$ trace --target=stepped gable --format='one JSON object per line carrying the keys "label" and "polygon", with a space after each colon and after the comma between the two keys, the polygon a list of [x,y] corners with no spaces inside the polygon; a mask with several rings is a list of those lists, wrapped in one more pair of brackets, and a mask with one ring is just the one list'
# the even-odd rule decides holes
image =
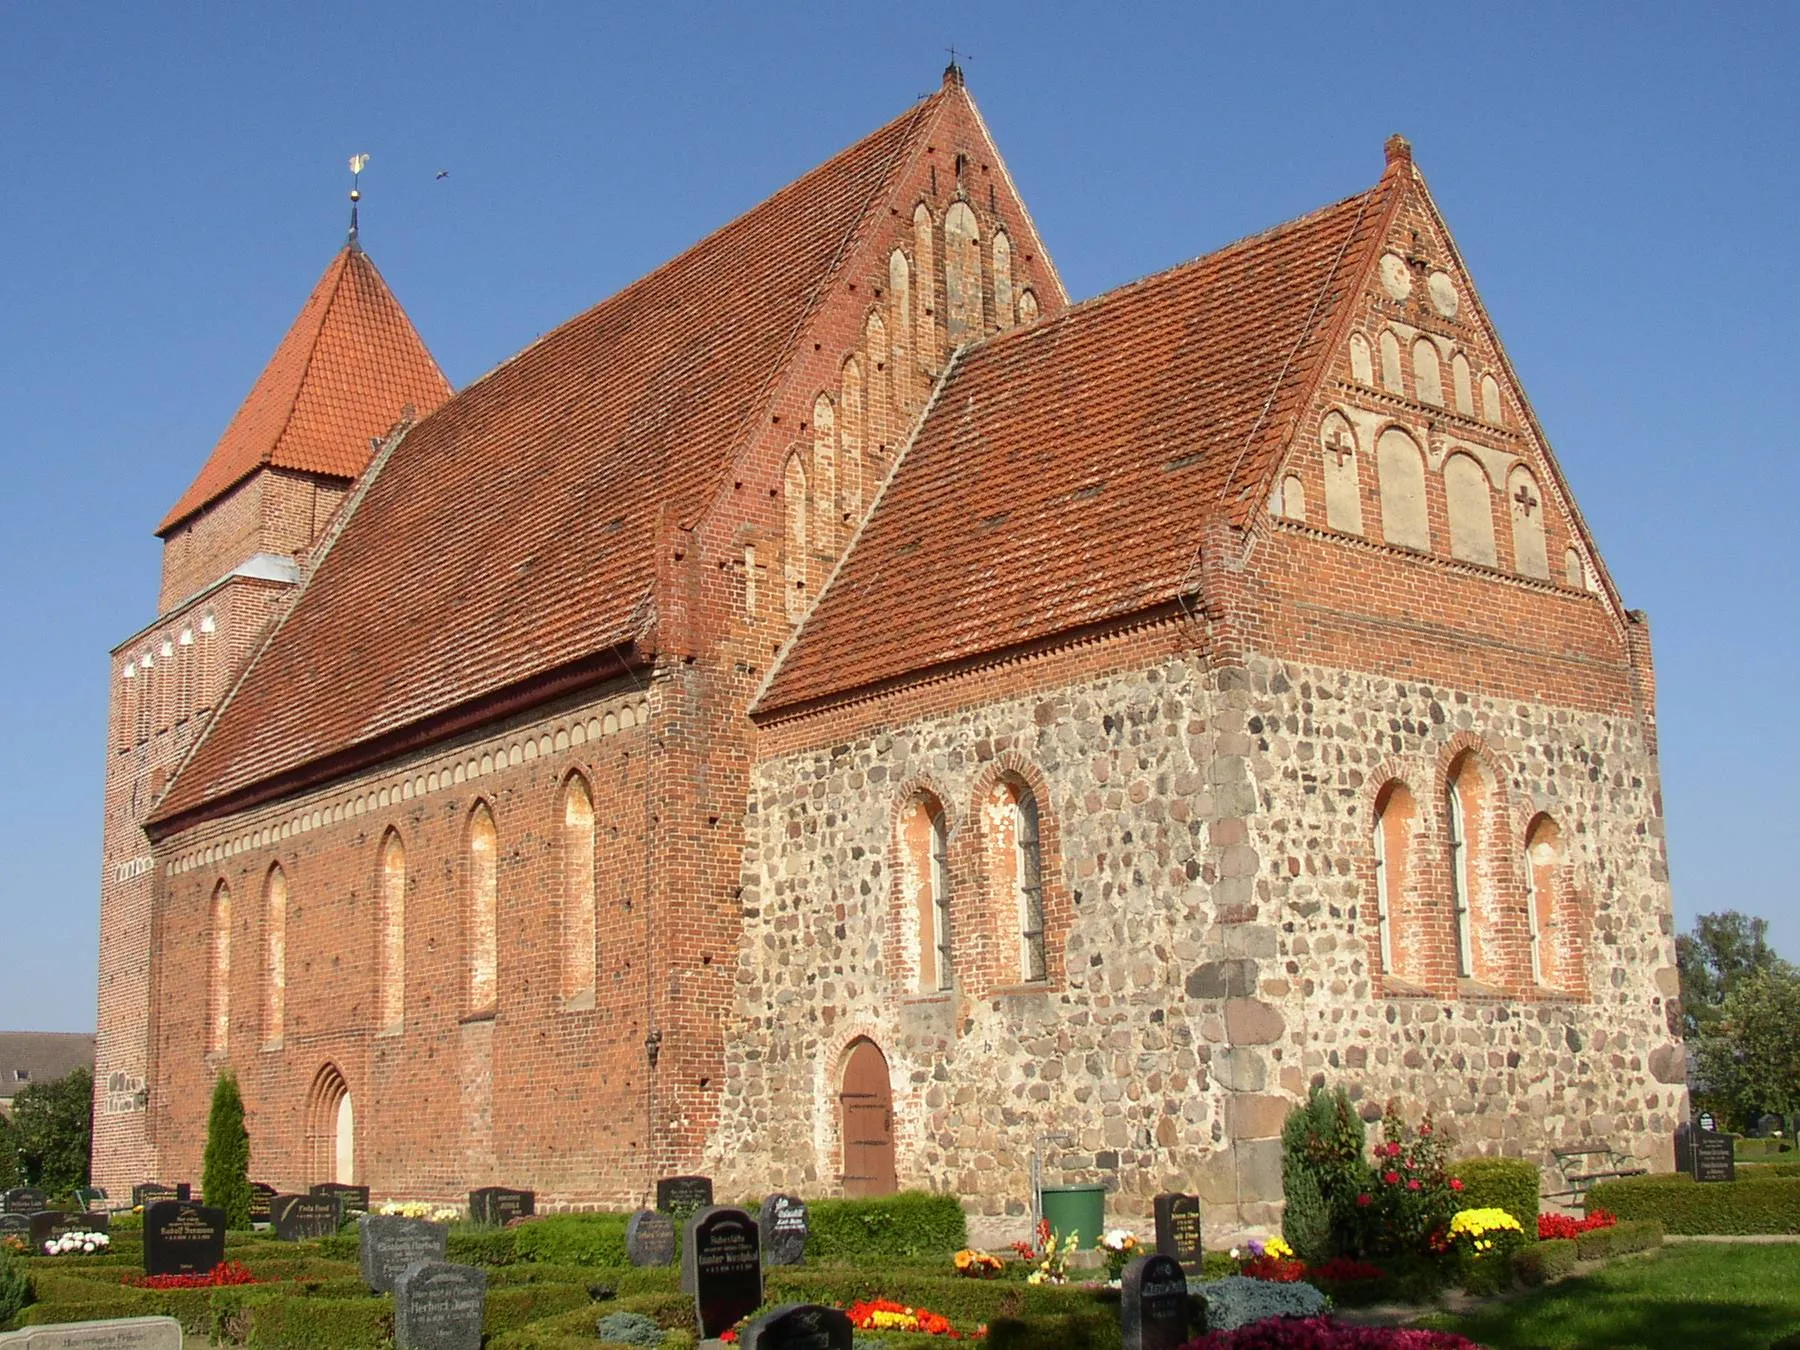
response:
{"label": "stepped gable", "polygon": [[460,393],[412,430],[374,471],[346,526],[150,818],[160,833],[348,770],[477,718],[476,709],[555,691],[558,683],[642,659],[654,646],[655,543],[700,516],[771,396],[806,316],[943,100],[939,92],[628,288],[565,324]]}
{"label": "stepped gable", "polygon": [[348,245],[334,258],[199,473],[155,531],[163,536],[265,465],[350,480],[360,475],[371,457],[371,439],[386,435],[410,404],[420,416],[438,407],[453,390],[371,260],[358,248]]}
{"label": "stepped gable", "polygon": [[1391,172],[1372,190],[968,350],[946,378],[923,425],[897,465],[867,525],[767,683],[753,711],[763,717],[1144,610],[1178,596],[1207,517],[1244,523],[1261,508],[1265,481],[1314,389],[1334,331],[1378,245],[1403,183]]}

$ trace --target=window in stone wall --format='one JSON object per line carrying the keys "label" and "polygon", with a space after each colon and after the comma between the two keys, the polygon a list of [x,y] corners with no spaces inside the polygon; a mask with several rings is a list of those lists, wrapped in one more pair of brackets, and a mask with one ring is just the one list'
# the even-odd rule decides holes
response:
{"label": "window in stone wall", "polygon": [[497,1002],[497,882],[498,860],[497,830],[488,804],[479,802],[470,816],[468,890],[466,906],[467,1004],[470,1013],[492,1012]]}
{"label": "window in stone wall", "polygon": [[592,1006],[595,998],[597,954],[595,863],[595,816],[590,789],[581,774],[571,774],[565,786],[563,801],[563,861],[564,887],[563,994],[566,1006]]}
{"label": "window in stone wall", "polygon": [[1016,872],[1021,934],[1021,972],[1026,982],[1041,982],[1047,978],[1045,916],[1039,810],[1034,794],[1021,783],[1015,786],[1014,804],[1017,856]]}
{"label": "window in stone wall", "polygon": [[1528,825],[1524,861],[1528,928],[1533,982],[1540,987],[1573,991],[1578,935],[1564,913],[1559,883],[1562,858],[1560,829],[1549,815],[1539,815]]}
{"label": "window in stone wall", "polygon": [[1430,530],[1426,507],[1424,461],[1416,442],[1404,430],[1389,427],[1379,438],[1376,449],[1384,542],[1425,552],[1430,549]]}
{"label": "window in stone wall", "polygon": [[284,1035],[286,972],[286,926],[288,899],[284,870],[278,864],[271,867],[265,882],[264,899],[265,991],[264,1044],[280,1045]]}
{"label": "window in stone wall", "polygon": [[1419,401],[1441,407],[1444,402],[1439,354],[1435,345],[1429,338],[1420,337],[1413,345],[1414,382]]}
{"label": "window in stone wall", "polygon": [[808,502],[807,475],[799,455],[795,453],[789,457],[784,473],[783,486],[785,525],[784,568],[786,613],[790,620],[796,620],[804,613],[807,589]]}
{"label": "window in stone wall", "polygon": [[951,893],[948,863],[948,818],[941,804],[932,794],[920,792],[909,801],[901,813],[902,881],[906,911],[903,917],[915,939],[910,952],[916,972],[915,992],[926,993],[952,988],[953,972],[950,907]]}
{"label": "window in stone wall", "polygon": [[1497,560],[1490,480],[1485,469],[1469,454],[1454,454],[1444,463],[1443,476],[1452,556],[1493,567]]}
{"label": "window in stone wall", "polygon": [[230,1014],[231,896],[226,882],[220,881],[213,892],[209,916],[209,937],[210,963],[208,989],[206,1049],[209,1054],[224,1055],[228,1049]]}
{"label": "window in stone wall", "polygon": [[946,317],[948,338],[952,347],[981,336],[983,328],[979,226],[973,211],[965,201],[955,201],[947,210],[944,223]]}
{"label": "window in stone wall", "polygon": [[383,837],[379,858],[377,926],[378,930],[376,1022],[378,1032],[394,1034],[404,1026],[405,954],[405,918],[407,875],[406,851],[397,830],[389,829]]}
{"label": "window in stone wall", "polygon": [[1372,835],[1375,864],[1375,903],[1380,964],[1384,974],[1408,979],[1416,974],[1402,935],[1404,931],[1402,900],[1410,875],[1412,833],[1416,816],[1415,801],[1405,784],[1397,781],[1387,784],[1377,796]]}
{"label": "window in stone wall", "polygon": [[1451,900],[1458,977],[1471,978],[1474,973],[1474,950],[1471,912],[1472,870],[1469,844],[1467,798],[1470,794],[1470,779],[1478,774],[1470,757],[1466,756],[1453,767],[1448,781],[1446,799]]}
{"label": "window in stone wall", "polygon": [[1533,476],[1524,465],[1515,465],[1507,477],[1507,501],[1512,523],[1515,569],[1523,575],[1547,580],[1550,575],[1548,562],[1542,494]]}

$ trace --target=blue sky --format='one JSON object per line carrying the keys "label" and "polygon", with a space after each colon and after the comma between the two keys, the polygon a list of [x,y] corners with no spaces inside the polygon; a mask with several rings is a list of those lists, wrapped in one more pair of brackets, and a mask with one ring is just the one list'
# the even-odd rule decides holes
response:
{"label": "blue sky", "polygon": [[1800,448],[1793,429],[1800,158],[1800,6],[1105,6],[913,3],[893,6],[334,4],[0,6],[0,255],[0,465],[6,482],[0,616],[9,771],[0,777],[0,1028],[88,1029],[92,1026],[107,650],[153,617],[160,547],[149,531],[188,483],[343,237],[347,155],[369,151],[363,240],[458,386],[727,220],[936,87],[949,42],[968,52],[968,80],[1072,294],[1086,297],[1369,185],[1390,131],[1408,135],[1627,601],[1650,612],[1658,662],[1664,784],[1678,920],[1729,906],[1768,916],[1785,954],[1800,959],[1800,888],[1779,841],[1800,838],[1787,803],[1800,743],[1793,711]]}

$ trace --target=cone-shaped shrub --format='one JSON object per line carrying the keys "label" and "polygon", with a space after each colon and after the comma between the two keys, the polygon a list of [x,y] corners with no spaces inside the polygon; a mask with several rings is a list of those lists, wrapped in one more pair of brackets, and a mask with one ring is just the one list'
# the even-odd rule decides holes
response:
{"label": "cone-shaped shrub", "polygon": [[227,1070],[217,1077],[211,1104],[203,1163],[203,1193],[206,1204],[224,1211],[228,1228],[241,1230],[250,1228],[251,1192],[249,1178],[250,1151],[243,1104],[233,1073]]}

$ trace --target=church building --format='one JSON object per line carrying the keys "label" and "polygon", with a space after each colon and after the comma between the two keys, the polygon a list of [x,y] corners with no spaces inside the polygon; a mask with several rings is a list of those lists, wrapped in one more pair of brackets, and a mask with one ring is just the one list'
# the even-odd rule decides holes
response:
{"label": "church building", "polygon": [[1527,1155],[1591,1141],[1663,1169],[1686,1103],[1647,624],[1621,600],[1407,143],[1395,137],[1369,190],[1097,298],[1072,304],[956,67],[936,94],[456,393],[353,235],[198,475],[165,518],[160,617],[112,653],[94,1170],[104,1185],[198,1175],[212,1079],[230,1068],[245,1092],[256,1177],[284,1188],[353,1179],[383,1197],[450,1200],[489,1183],[533,1187],[542,1207],[635,1206],[663,1174],[709,1172],[723,1196],[945,1190],[996,1224],[1030,1209],[1032,1182],[1105,1185],[1112,1214],[1141,1221],[1158,1190],[1198,1190],[1215,1229],[1277,1218],[1281,1119],[1314,1080],[1347,1086],[1365,1113],[1432,1111],[1463,1151]]}

